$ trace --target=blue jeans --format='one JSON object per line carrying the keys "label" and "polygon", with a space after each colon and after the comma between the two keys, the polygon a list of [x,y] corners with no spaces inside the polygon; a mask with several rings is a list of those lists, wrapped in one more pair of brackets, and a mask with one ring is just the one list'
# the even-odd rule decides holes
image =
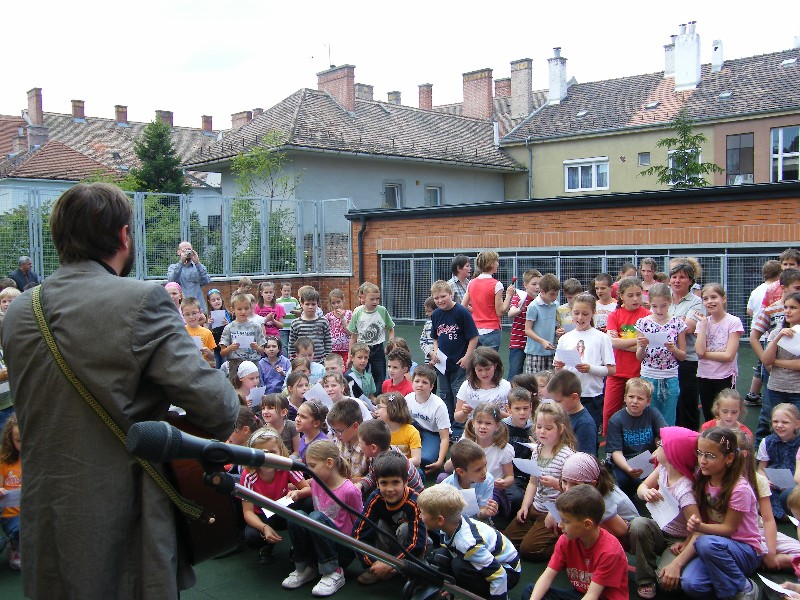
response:
{"label": "blue jeans", "polygon": [[1,431],[6,422],[11,415],[14,414],[14,405],[11,406],[4,409],[0,410],[0,431]]}
{"label": "blue jeans", "polygon": [[[421,448],[421,460],[420,465],[423,469],[430,464],[434,463],[438,460],[440,449],[441,439],[439,433],[430,431],[421,426],[416,422],[413,424],[420,434],[422,447]],[[424,474],[423,479],[424,482]]]}
{"label": "blue jeans", "polygon": [[653,385],[653,391],[651,399],[651,406],[662,414],[669,426],[674,426],[676,422],[676,414],[678,399],[680,391],[678,378],[674,377],[663,379],[655,379],[647,377],[642,377]]}
{"label": "blue jeans", "polygon": [[525,356],[524,348],[510,348],[509,351],[508,368],[508,372],[505,378],[510,381],[515,376],[522,373],[523,371]]}
{"label": "blue jeans", "polygon": [[494,330],[488,333],[479,335],[478,340],[478,346],[488,347],[495,350],[495,351],[499,352],[499,349],[501,341],[501,330],[497,329],[499,330]]}
{"label": "blue jeans", "polygon": [[600,433],[601,430],[603,419],[602,415],[604,395],[601,394],[593,397],[581,397],[581,403],[587,410],[593,419]]}
{"label": "blue jeans", "polygon": [[681,585],[684,592],[692,598],[718,597],[723,598],[730,598],[750,587],[747,578],[761,565],[761,558],[752,546],[725,537],[713,535],[704,535],[697,538],[694,545],[697,556],[688,563],[682,572]]}
{"label": "blue jeans", "polygon": [[288,349],[289,341],[289,329],[280,329],[280,337],[282,346],[281,353],[284,356],[288,358],[289,356],[289,347]]}
{"label": "blue jeans", "polygon": [[[318,570],[321,575],[328,575],[334,572],[340,567],[347,566],[355,557],[354,551],[308,529],[304,526],[290,522],[288,527],[291,539],[296,570],[301,571],[316,561]],[[337,530],[336,524],[329,517],[318,511],[313,511],[307,516],[315,521]],[[303,511],[296,512],[305,515]]]}
{"label": "blue jeans", "polygon": [[370,345],[369,366],[369,370],[372,375],[378,391],[380,391],[383,383],[386,379],[386,358],[385,349],[383,343]]}
{"label": "blue jeans", "polygon": [[[19,534],[20,518],[18,514],[17,516],[0,518],[0,526],[11,543],[13,548],[19,549]],[[6,540],[0,537],[0,553],[6,547]]]}
{"label": "blue jeans", "polygon": [[762,388],[762,404],[760,408],[759,418],[754,438],[755,448],[758,448],[760,441],[771,433],[771,415],[773,403],[772,404],[771,393],[768,387],[768,383],[770,374],[766,367],[762,366],[761,372]]}
{"label": "blue jeans", "polygon": [[437,394],[446,404],[451,424],[451,428],[453,435],[460,435],[463,431],[463,424],[456,423],[454,419],[454,412],[458,391],[466,379],[466,371],[459,366],[451,371],[447,372],[443,375],[437,371]]}
{"label": "blue jeans", "polygon": [[614,464],[613,463],[612,470],[618,486],[629,498],[636,498],[636,494],[638,487],[642,482],[644,478],[635,479],[631,477]]}

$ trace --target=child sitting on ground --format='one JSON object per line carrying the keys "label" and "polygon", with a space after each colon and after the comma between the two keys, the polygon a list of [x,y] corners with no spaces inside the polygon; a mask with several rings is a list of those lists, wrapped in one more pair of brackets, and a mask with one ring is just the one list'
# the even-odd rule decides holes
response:
{"label": "child sitting on ground", "polygon": [[[377,479],[374,468],[376,458],[388,452],[402,454],[398,448],[391,445],[391,434],[387,423],[379,419],[375,419],[362,423],[358,429],[359,444],[369,463],[367,475],[357,483],[365,497],[373,492],[377,484]],[[413,464],[410,459],[407,459],[407,485],[417,493],[421,492],[424,487],[424,482],[419,471]]]}
{"label": "child sitting on ground", "polygon": [[476,442],[466,439],[462,439],[451,448],[451,456],[454,472],[441,482],[453,486],[459,490],[473,489],[476,497],[476,511],[466,515],[489,521],[498,513],[498,503],[493,499],[494,483],[494,477],[487,470],[487,463],[486,456],[483,450]]}
{"label": "child sitting on ground", "polygon": [[391,444],[400,449],[405,456],[410,459],[415,466],[419,467],[421,459],[421,438],[419,433],[413,425],[413,420],[406,401],[402,395],[396,392],[379,395],[377,402],[377,418],[386,421],[392,434]]}
{"label": "child sitting on ground", "polygon": [[734,431],[744,431],[752,441],[753,437],[752,431],[746,426],[740,422],[744,417],[746,411],[744,402],[738,392],[729,388],[721,391],[716,397],[712,406],[711,411],[715,418],[702,424],[700,430],[704,431],[716,426],[725,427]]}
{"label": "child sitting on ground", "polygon": [[412,363],[410,355],[408,352],[400,348],[396,348],[387,355],[387,366],[389,378],[382,383],[382,393],[395,392],[399,392],[405,396],[413,391],[412,383],[406,377],[410,370]]}
{"label": "child sitting on ground", "polygon": [[363,343],[354,343],[350,349],[350,360],[351,366],[350,370],[346,372],[345,377],[349,382],[351,393],[354,397],[359,398],[366,403],[367,400],[374,405],[377,392],[377,388],[374,380],[371,374],[367,369],[369,362],[370,351],[369,346]]}
{"label": "child sitting on ground", "polygon": [[[618,539],[598,525],[606,508],[601,494],[590,485],[581,484],[563,493],[556,501],[556,506],[561,518],[560,528],[564,532],[556,544],[555,551],[550,559],[547,567],[535,584],[527,587],[522,597],[534,600],[586,597],[596,599],[620,600],[628,598],[628,565],[626,555]],[[551,588],[558,573],[565,570],[576,593]]]}
{"label": "child sitting on ground", "polygon": [[[378,489],[371,494],[365,505],[363,518],[358,521],[353,530],[352,537],[374,546],[401,559],[408,554],[421,558],[424,554],[427,542],[427,534],[425,526],[421,520],[416,502],[418,494],[408,486],[408,458],[391,450],[375,459],[374,470]],[[363,553],[360,558],[367,570],[358,577],[359,583],[368,585],[394,577],[397,573],[394,568]],[[378,534],[368,520],[373,522],[381,529],[395,536],[403,548],[403,552],[398,553],[396,545],[389,545],[383,536]]]}
{"label": "child sitting on ground", "polygon": [[334,404],[330,410],[327,419],[330,430],[334,437],[334,443],[343,460],[350,470],[350,478],[355,484],[367,474],[369,460],[364,454],[358,441],[358,429],[363,421],[362,410],[358,401],[351,399],[342,399]]}
{"label": "child sitting on ground", "polygon": [[435,369],[428,365],[422,365],[416,370],[412,384],[413,392],[405,396],[405,400],[413,418],[414,425],[420,434],[422,447],[421,454],[421,466],[426,473],[433,474],[437,473],[443,468],[450,442],[450,427],[451,423],[448,414],[448,408],[442,398],[432,393],[432,388],[436,385],[437,377]]}
{"label": "child sitting on ground", "polygon": [[[531,420],[532,408],[531,396],[527,389],[520,387],[512,387],[508,397],[509,410],[510,416],[502,420],[508,430],[508,441],[512,448],[515,458],[530,459],[531,455],[531,450],[529,446],[533,432],[533,425]],[[512,461],[514,477],[514,484],[505,490],[510,502],[510,514],[515,514],[520,507],[529,479],[529,475],[519,469]]]}
{"label": "child sitting on ground", "polygon": [[462,495],[452,486],[439,484],[425,490],[419,495],[418,504],[422,520],[429,529],[443,532],[442,547],[435,551],[433,563],[446,573],[452,575],[457,586],[467,589],[484,598],[495,600],[504,600],[508,598],[508,592],[516,586],[520,578],[521,568],[518,554],[511,542],[491,526],[479,521],[474,521],[462,514],[466,504]]}

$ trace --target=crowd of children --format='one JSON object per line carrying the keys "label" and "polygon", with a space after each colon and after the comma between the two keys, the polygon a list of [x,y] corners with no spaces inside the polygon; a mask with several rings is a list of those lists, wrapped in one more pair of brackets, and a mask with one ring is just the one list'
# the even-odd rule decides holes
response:
{"label": "crowd of children", "polygon": [[[702,269],[694,258],[673,259],[665,275],[653,259],[623,266],[616,280],[602,272],[587,284],[531,269],[522,274],[522,290],[495,279],[500,257],[492,250],[478,254],[476,278],[461,254],[453,262],[453,280],[432,282],[419,343],[426,364],[414,364],[407,342],[395,336],[394,325],[376,285],[364,282],[358,290],[358,304],[351,312],[341,289],[329,292],[327,314],[320,307],[320,292],[306,285],[293,298],[291,286],[262,283],[255,299],[244,280],[227,305],[219,289],[208,291],[208,312],[203,315],[197,298],[184,298],[174,283],[169,290],[204,361],[226,371],[241,400],[240,419],[228,441],[305,462],[307,472],[244,467],[239,474],[242,485],[272,500],[284,499],[294,510],[393,555],[424,558],[455,578],[456,584],[486,598],[506,598],[520,579],[520,559],[548,563],[543,575],[523,593],[523,598],[628,598],[627,551],[636,557],[635,588],[640,598],[654,598],[659,588],[693,597],[756,598],[755,570],[800,570],[800,542],[777,532],[776,523],[800,512],[800,412],[800,278],[800,252],[788,250],[781,255],[782,273],[765,286],[765,304],[755,302],[750,342],[759,358],[760,394],[753,388],[744,401],[735,390],[742,320],[728,313],[725,289],[718,283],[696,286]],[[246,547],[259,548],[259,562],[273,563],[273,548],[288,537],[295,567],[281,585],[292,590],[314,581],[313,596],[331,596],[345,584],[344,568],[357,559],[364,568],[357,582],[367,585],[399,576],[393,567],[242,501],[241,536]],[[0,498],[21,484],[19,432],[11,416],[0,437]],[[4,508],[0,523],[11,546],[11,565],[20,565],[18,510]],[[755,436],[742,422],[746,404],[753,404],[762,397],[760,424]],[[506,314],[512,322],[507,365],[500,359],[500,318]],[[574,590],[552,589],[557,572],[565,570]]]}

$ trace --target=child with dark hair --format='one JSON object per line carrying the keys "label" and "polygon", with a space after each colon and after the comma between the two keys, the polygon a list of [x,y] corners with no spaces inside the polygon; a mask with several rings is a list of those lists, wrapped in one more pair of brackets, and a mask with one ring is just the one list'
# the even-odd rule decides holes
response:
{"label": "child with dark hair", "polygon": [[539,279],[539,294],[530,304],[527,309],[524,333],[527,338],[525,348],[525,363],[524,370],[527,374],[552,368],[556,342],[558,295],[561,286],[557,278],[551,273],[547,273]]}
{"label": "child with dark hair", "polygon": [[[16,415],[12,414],[6,421],[0,434],[0,498],[13,490],[20,489],[22,472],[21,463],[21,440]],[[8,556],[11,569],[20,570],[21,562],[19,549],[20,529],[20,508],[18,503],[17,506],[5,506],[0,514],[0,524],[11,546]],[[5,541],[0,539],[0,553],[5,546]]]}
{"label": "child with dark hair", "polygon": [[327,420],[334,439],[334,443],[342,458],[351,471],[350,479],[355,483],[361,480],[368,472],[369,460],[365,455],[359,443],[358,430],[363,421],[362,409],[359,401],[348,398],[334,403],[328,414]]}
{"label": "child with dark hair", "polygon": [[[360,480],[357,485],[361,488],[363,494],[367,496],[376,488],[377,478],[374,469],[375,459],[388,452],[402,453],[397,447],[391,445],[391,433],[387,423],[379,419],[374,419],[363,423],[358,428],[358,440],[364,454],[369,462],[368,471],[365,477]],[[424,482],[419,471],[409,459],[407,459],[407,478],[408,486],[418,493],[424,488]]]}
{"label": "child with dark hair", "polygon": [[410,354],[405,350],[401,348],[396,348],[387,355],[386,359],[389,378],[382,382],[382,393],[399,392],[404,396],[414,391],[411,383],[406,376],[409,372],[411,368],[412,362]]}
{"label": "child with dark hair", "polygon": [[[408,459],[403,455],[391,451],[383,454],[375,459],[374,468],[378,489],[371,494],[365,505],[363,519],[358,520],[353,530],[352,537],[372,545],[388,553],[396,554],[399,560],[409,554],[421,558],[424,554],[427,541],[427,533],[416,503],[417,493],[408,486]],[[358,577],[358,582],[367,585],[393,577],[398,573],[390,565],[375,560],[367,555],[360,555],[361,560],[367,570]],[[367,519],[395,536],[403,548],[403,552],[398,553],[395,545],[388,544],[382,535],[378,534]]]}
{"label": "child with dark hair", "polygon": [[549,396],[563,407],[569,416],[572,428],[578,443],[578,451],[583,452],[597,456],[598,450],[597,426],[588,410],[581,404],[581,393],[582,389],[580,380],[576,374],[567,370],[561,370],[552,377],[547,387]]}
{"label": "child with dark hair", "polygon": [[[527,390],[521,387],[512,387],[508,397],[508,403],[510,416],[502,420],[508,430],[508,442],[513,449],[513,458],[530,459],[532,451],[529,446],[533,432],[533,422],[531,421],[532,409],[531,395]],[[520,508],[530,476],[515,465],[512,463],[515,483],[506,489],[510,504],[510,513],[515,514]]]}
{"label": "child with dark hair", "polygon": [[487,460],[484,450],[474,441],[467,439],[462,439],[451,447],[451,457],[453,472],[440,483],[451,485],[460,490],[474,489],[478,511],[465,515],[467,516],[490,521],[493,516],[497,515],[499,507],[497,501],[493,500],[494,478],[487,470]]}

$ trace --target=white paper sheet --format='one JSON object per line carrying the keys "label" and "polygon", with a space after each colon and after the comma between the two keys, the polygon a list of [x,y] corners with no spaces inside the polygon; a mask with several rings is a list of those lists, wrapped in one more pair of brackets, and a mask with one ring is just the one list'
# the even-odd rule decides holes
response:
{"label": "white paper sheet", "polygon": [[252,407],[255,408],[260,406],[262,402],[262,398],[265,392],[266,387],[256,387],[251,390],[246,398],[251,401]]}
{"label": "white paper sheet", "polygon": [[758,574],[759,578],[761,579],[766,586],[772,589],[781,594],[794,598],[800,598],[800,594],[786,588],[784,588],[780,585],[771,580],[766,578],[759,573]]}
{"label": "white paper sheet", "polygon": [[246,335],[237,335],[232,337],[232,343],[238,343],[241,348],[250,348],[250,344],[252,344],[255,340],[254,336]]}
{"label": "white paper sheet", "polygon": [[666,489],[658,489],[664,499],[653,502],[647,502],[646,505],[651,514],[651,516],[658,524],[661,529],[663,529],[680,515],[680,508],[677,499]]}
{"label": "white paper sheet", "polygon": [[[286,496],[274,501],[279,505],[287,507],[293,503],[293,502],[289,496]],[[275,513],[264,508],[260,507],[261,510],[266,517],[268,519],[275,514]]]}
{"label": "white paper sheet", "polygon": [[224,325],[227,318],[226,311],[222,310],[212,310],[209,315],[212,320],[212,327],[216,328]]}
{"label": "white paper sheet", "polygon": [[644,478],[654,471],[654,466],[650,461],[652,458],[652,453],[648,450],[627,460],[627,463],[634,469],[642,469],[642,473],[641,478]]}
{"label": "white paper sheet", "polygon": [[203,348],[203,345],[202,338],[198,336],[191,336],[193,341],[199,350]]}
{"label": "white paper sheet", "polygon": [[669,332],[662,331],[660,332],[643,332],[638,330],[636,331],[649,340],[649,346],[656,347],[663,347],[667,341],[669,336]]}
{"label": "white paper sheet", "polygon": [[796,486],[793,475],[789,468],[770,468],[768,467],[764,469],[766,475],[770,482],[774,484],[778,488],[783,490],[792,488]]}
{"label": "white paper sheet", "polygon": [[469,517],[477,515],[480,509],[477,500],[475,488],[459,489],[467,504],[467,506],[462,510],[462,515]]}
{"label": "white paper sheet", "polygon": [[794,517],[790,515],[787,515],[787,516],[791,523],[792,523],[796,526],[794,527],[800,527],[800,521],[799,521]]}
{"label": "white paper sheet", "polygon": [[331,399],[325,391],[320,382],[316,382],[304,395],[304,400],[314,400],[321,403],[330,409],[334,404]]}
{"label": "white paper sheet", "polygon": [[574,367],[582,363],[582,359],[578,351],[574,349],[557,348],[554,359],[564,363],[565,367]]}
{"label": "white paper sheet", "polygon": [[546,505],[547,510],[553,518],[558,525],[561,521],[561,517],[556,507],[556,503],[553,501],[548,501],[544,502],[545,507]]}
{"label": "white paper sheet", "polygon": [[795,355],[800,356],[800,325],[795,325],[792,329],[797,333],[792,337],[782,337],[778,342],[778,346]]}
{"label": "white paper sheet", "polygon": [[541,470],[536,460],[530,459],[514,458],[513,463],[519,470],[523,472],[538,478],[542,476]]}
{"label": "white paper sheet", "polygon": [[438,360],[434,366],[440,373],[445,374],[447,362],[447,356],[437,347],[436,353]]}
{"label": "white paper sheet", "polygon": [[0,508],[13,507],[19,507],[20,505],[21,490],[19,488],[15,489],[7,490],[0,498]]}

